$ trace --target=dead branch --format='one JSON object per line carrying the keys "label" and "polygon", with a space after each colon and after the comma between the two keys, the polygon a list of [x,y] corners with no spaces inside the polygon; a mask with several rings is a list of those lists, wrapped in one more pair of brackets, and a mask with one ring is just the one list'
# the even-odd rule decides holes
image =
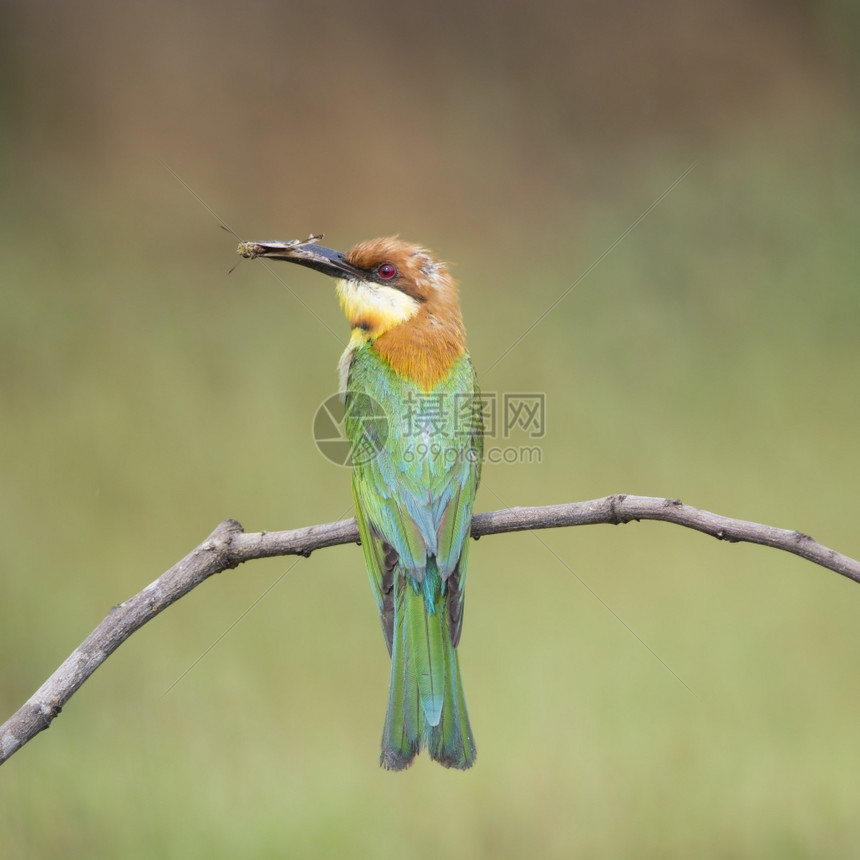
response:
{"label": "dead branch", "polygon": [[[287,531],[246,534],[236,520],[223,521],[203,543],[139,593],[113,608],[102,622],[9,720],[0,727],[0,765],[51,723],[69,699],[92,674],[130,635],[209,577],[253,559],[290,555],[309,556],[315,550],[336,545],[359,542],[356,521],[352,519]],[[860,583],[860,561],[833,551],[800,532],[729,518],[682,504],[679,500],[623,495],[614,495],[595,500],[550,506],[506,509],[473,516],[471,537],[519,531],[596,524],[618,524],[642,520],[661,520],[697,530],[724,541],[753,543],[785,550]]]}

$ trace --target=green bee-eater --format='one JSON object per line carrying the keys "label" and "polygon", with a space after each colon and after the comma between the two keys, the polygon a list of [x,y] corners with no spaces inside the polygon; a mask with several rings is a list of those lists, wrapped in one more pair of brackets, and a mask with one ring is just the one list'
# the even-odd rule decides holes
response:
{"label": "green bee-eater", "polygon": [[244,242],[240,254],[292,261],[337,278],[336,289],[353,333],[341,361],[341,390],[346,392],[346,429],[354,453],[352,486],[364,556],[392,663],[388,710],[382,740],[381,765],[392,770],[407,768],[424,745],[432,758],[445,766],[466,769],[474,763],[476,750],[467,714],[456,649],[461,635],[472,509],[479,480],[482,450],[479,392],[467,349],[455,281],[445,265],[421,247],[391,237],[360,243],[345,254],[320,246],[315,236],[306,242]]}

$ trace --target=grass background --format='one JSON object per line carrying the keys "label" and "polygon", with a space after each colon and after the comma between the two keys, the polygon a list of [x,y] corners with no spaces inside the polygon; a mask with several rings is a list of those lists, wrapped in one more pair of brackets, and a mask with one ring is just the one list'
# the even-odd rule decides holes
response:
{"label": "grass background", "polygon": [[[254,2],[241,13],[221,3],[115,7],[90,0],[82,5],[5,6],[1,221],[6,247],[0,280],[0,711],[10,715],[116,603],[137,592],[230,516],[256,531],[335,520],[350,512],[349,474],[318,456],[309,431],[314,410],[336,387],[335,365],[347,333],[329,283],[310,273],[243,264],[226,279],[235,243],[162,165],[166,162],[244,237],[289,238],[324,228],[333,247],[390,232],[425,243],[456,264],[472,352],[485,390],[546,392],[547,424],[540,465],[487,465],[477,509],[561,502],[623,492],[670,496],[729,515],[796,529],[858,557],[860,178],[851,7],[837,4],[655,4],[647,15],[634,4],[428,7],[385,3],[303,8]],[[470,773],[448,773],[422,757],[407,774],[382,773],[375,764],[387,693],[388,663],[357,548],[337,547],[305,559],[258,562],[208,582],[129,640],[78,693],[55,723],[0,771],[0,853],[4,858],[65,857],[404,856],[855,857],[860,590],[847,580],[770,549],[725,545],[672,526],[649,523],[487,538],[474,546],[461,662],[480,757]],[[495,359],[695,161],[697,167],[506,357]],[[627,627],[697,692],[692,696]]]}

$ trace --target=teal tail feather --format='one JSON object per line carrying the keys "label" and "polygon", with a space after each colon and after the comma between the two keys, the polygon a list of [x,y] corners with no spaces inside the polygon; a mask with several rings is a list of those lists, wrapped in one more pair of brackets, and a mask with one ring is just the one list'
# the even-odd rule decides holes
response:
{"label": "teal tail feather", "polygon": [[428,562],[423,587],[406,578],[400,571],[396,572],[392,666],[389,702],[382,742],[381,765],[388,770],[405,770],[423,747],[427,748],[431,758],[446,767],[464,769],[470,768],[476,758],[476,749],[469,722],[456,650],[452,642],[446,595],[443,591],[433,559]]}

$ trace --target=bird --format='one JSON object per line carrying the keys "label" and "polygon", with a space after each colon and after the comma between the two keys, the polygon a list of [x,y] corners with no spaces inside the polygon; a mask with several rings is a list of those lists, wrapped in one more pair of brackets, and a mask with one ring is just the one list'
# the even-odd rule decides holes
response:
{"label": "bird", "polygon": [[238,250],[243,256],[282,260],[305,266],[336,279],[336,292],[352,332],[338,368],[345,406],[345,427],[353,455],[352,489],[361,544],[391,663],[389,698],[381,745],[380,765],[387,770],[403,771],[425,747],[431,759],[448,768],[469,769],[476,759],[476,747],[467,711],[457,652],[461,637],[472,512],[480,477],[483,443],[480,391],[466,343],[457,284],[447,265],[424,248],[392,236],[361,242],[345,253],[319,245],[320,234],[305,241],[241,242]]}

